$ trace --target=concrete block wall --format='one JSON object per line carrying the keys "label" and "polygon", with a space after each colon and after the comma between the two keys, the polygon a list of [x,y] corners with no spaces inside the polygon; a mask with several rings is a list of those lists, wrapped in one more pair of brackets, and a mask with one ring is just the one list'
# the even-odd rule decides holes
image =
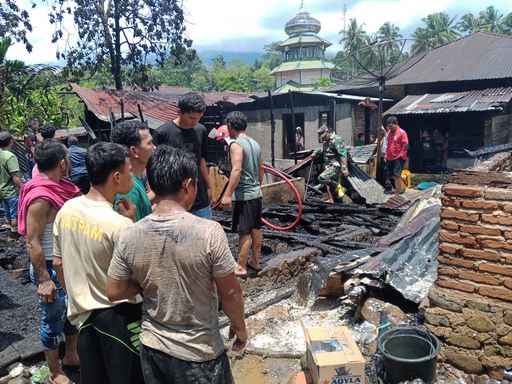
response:
{"label": "concrete block wall", "polygon": [[496,379],[503,378],[503,369],[512,367],[512,177],[506,172],[511,170],[511,153],[499,156],[471,170],[454,172],[443,189],[441,217],[441,229],[439,235],[438,279],[429,294],[430,305],[425,312],[427,326],[443,341],[443,351],[441,357],[458,368],[473,374],[487,374]]}

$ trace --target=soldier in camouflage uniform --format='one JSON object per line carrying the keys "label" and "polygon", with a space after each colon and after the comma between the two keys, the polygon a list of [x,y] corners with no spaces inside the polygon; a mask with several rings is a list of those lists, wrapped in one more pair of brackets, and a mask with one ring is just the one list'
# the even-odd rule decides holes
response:
{"label": "soldier in camouflage uniform", "polygon": [[341,175],[348,176],[347,157],[347,150],[341,137],[335,134],[330,128],[323,126],[318,131],[320,142],[323,142],[323,147],[315,149],[314,154],[315,157],[321,155],[323,156],[324,171],[318,176],[318,181],[326,187],[328,195],[328,202],[332,203],[334,202],[333,193],[336,189],[339,183]]}

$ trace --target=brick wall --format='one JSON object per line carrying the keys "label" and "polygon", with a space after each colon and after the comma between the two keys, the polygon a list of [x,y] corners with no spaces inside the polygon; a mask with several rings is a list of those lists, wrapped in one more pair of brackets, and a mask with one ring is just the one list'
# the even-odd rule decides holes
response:
{"label": "brick wall", "polygon": [[498,155],[470,170],[458,171],[451,175],[443,189],[441,217],[441,229],[439,235],[438,280],[429,294],[430,306],[425,312],[427,326],[440,337],[443,343],[441,358],[469,373],[478,374],[486,373],[499,380],[503,375],[503,369],[512,366],[512,176],[502,171],[511,171],[511,153]]}

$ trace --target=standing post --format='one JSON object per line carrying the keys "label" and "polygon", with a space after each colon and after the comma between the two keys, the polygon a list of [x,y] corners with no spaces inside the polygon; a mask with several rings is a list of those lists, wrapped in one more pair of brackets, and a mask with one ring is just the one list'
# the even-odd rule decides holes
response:
{"label": "standing post", "polygon": [[[293,130],[294,134],[294,138],[293,140],[294,144],[293,149],[294,147],[294,163],[297,164],[297,151],[296,132],[296,125],[294,109],[293,92],[289,90],[290,106],[292,121]],[[286,134],[287,136],[287,131]]]}
{"label": "standing post", "polygon": [[273,108],[273,104],[272,97],[270,89],[268,91],[269,102],[270,104],[270,110],[271,130],[271,161],[272,167],[275,167],[275,122]]}
{"label": "standing post", "polygon": [[380,162],[381,163],[382,159],[381,158],[381,150],[382,142],[383,138],[382,133],[380,128],[382,124],[383,102],[383,96],[384,90],[385,80],[382,76],[379,80],[379,93],[378,116],[378,134],[377,157],[377,180],[382,180],[383,176]]}
{"label": "standing post", "polygon": [[337,134],[338,133],[336,129],[336,99],[332,97],[329,101],[329,119],[328,124],[329,128],[331,128],[333,132]]}

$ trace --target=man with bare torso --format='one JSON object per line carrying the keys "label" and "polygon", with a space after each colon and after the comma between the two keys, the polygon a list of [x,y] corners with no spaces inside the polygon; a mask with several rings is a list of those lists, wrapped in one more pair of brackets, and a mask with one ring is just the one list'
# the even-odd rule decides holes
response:
{"label": "man with bare torso", "polygon": [[40,173],[24,185],[20,191],[19,206],[19,232],[26,236],[27,248],[31,260],[30,274],[31,280],[37,287],[37,291],[41,308],[41,320],[40,335],[51,377],[50,382],[57,384],[64,384],[70,382],[59,366],[58,356],[59,336],[64,332],[66,345],[66,353],[63,360],[63,365],[78,366],[79,362],[77,351],[77,331],[69,322],[66,317],[67,296],[59,280],[53,264],[53,224],[58,211],[66,201],[81,194],[79,189],[70,182],[62,178],[68,173],[69,163],[66,147],[56,139],[48,139],[36,145],[34,157]]}

